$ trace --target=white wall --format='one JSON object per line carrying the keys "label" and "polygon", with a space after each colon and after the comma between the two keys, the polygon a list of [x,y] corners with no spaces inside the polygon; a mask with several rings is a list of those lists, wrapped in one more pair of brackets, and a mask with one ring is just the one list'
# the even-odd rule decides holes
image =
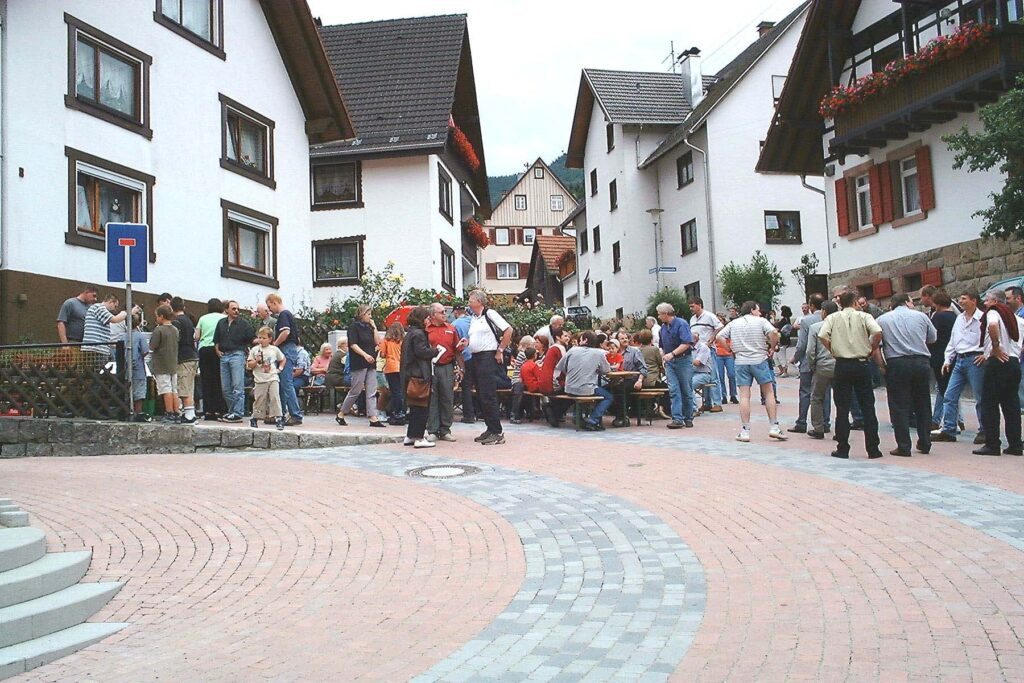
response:
{"label": "white wall", "polygon": [[[648,269],[654,267],[654,231],[650,215],[645,211],[657,206],[657,187],[652,174],[640,171],[636,166],[653,151],[671,127],[641,127],[615,125],[615,148],[609,153],[606,146],[604,113],[595,101],[584,157],[587,207],[587,222],[590,242],[588,252],[580,255],[579,272],[584,276],[589,269],[591,282],[589,296],[585,295],[581,304],[589,306],[596,317],[612,318],[617,308],[623,308],[625,316],[645,309],[647,299],[655,289],[655,276],[646,274]],[[613,273],[613,244],[620,240],[622,249],[622,271]],[[609,202],[609,182],[617,180],[618,208],[611,212]],[[594,253],[593,228],[600,225],[602,251]],[[595,167],[598,171],[598,194],[591,196],[590,173]],[[603,282],[604,306],[598,307],[596,301],[596,285],[597,281]]]}
{"label": "white wall", "polygon": [[[442,290],[442,282],[440,241],[443,240],[456,253],[455,278],[455,293],[462,293],[461,245],[462,234],[461,221],[469,216],[460,216],[460,189],[456,170],[447,165],[437,155],[430,155],[429,160],[430,181],[429,188],[429,199],[426,211],[430,225],[430,241],[422,252],[409,250],[405,252],[405,259],[410,261],[419,260],[418,270],[431,269],[425,285],[414,284],[411,286],[428,287],[438,290]],[[439,184],[438,163],[443,164],[452,181],[453,210],[454,214],[451,224],[438,210]],[[424,254],[430,254],[430,260],[423,258]],[[408,234],[403,235],[403,247]]]}
{"label": "white wall", "polygon": [[974,132],[982,129],[978,113],[962,114],[951,122],[933,126],[923,133],[913,134],[906,140],[893,141],[888,147],[874,150],[870,158],[877,164],[885,160],[886,152],[918,141],[930,147],[936,206],[924,220],[894,229],[891,224],[881,224],[877,233],[853,239],[848,236],[838,237],[834,181],[842,176],[844,170],[865,162],[870,157],[847,157],[844,164],[836,164],[836,175],[826,179],[827,211],[832,250],[832,272],[841,272],[918,253],[928,250],[979,238],[984,222],[971,214],[990,205],[989,194],[1002,188],[1005,176],[997,170],[973,172],[952,169],[954,155],[940,137],[956,132],[964,125]]}
{"label": "white wall", "polygon": [[[221,198],[279,218],[278,275],[286,300],[310,282],[309,267],[293,268],[294,263],[309,263],[308,222],[308,142],[304,132],[304,117],[258,1],[227,2],[225,28],[226,60],[221,60],[153,21],[153,2],[124,3],[113,0],[50,1],[9,3],[7,93],[8,131],[7,187],[10,235],[7,268],[46,275],[105,282],[105,253],[63,243],[68,223],[68,175],[65,145],[156,177],[153,195],[156,263],[150,265],[148,291],[168,290],[194,300],[227,295],[251,307],[269,288],[221,277],[222,253]],[[64,11],[150,55],[152,141],[92,116],[66,108],[68,28],[63,17]],[[221,130],[219,92],[275,121],[275,190],[220,168]]]}

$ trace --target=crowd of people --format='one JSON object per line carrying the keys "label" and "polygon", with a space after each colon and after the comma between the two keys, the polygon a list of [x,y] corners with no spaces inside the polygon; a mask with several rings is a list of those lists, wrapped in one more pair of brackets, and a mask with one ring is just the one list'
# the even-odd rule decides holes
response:
{"label": "crowd of people", "polygon": [[[944,290],[926,286],[921,292],[922,313],[908,294],[893,295],[887,312],[850,289],[838,288],[827,302],[822,294],[812,295],[797,318],[783,305],[778,315],[752,300],[730,309],[728,316],[707,311],[699,297],[690,299],[688,320],[665,302],[637,333],[609,326],[572,333],[558,314],[536,333],[519,336],[480,290],[470,293],[467,306],[456,305],[451,313],[440,303],[413,308],[406,321],[379,331],[368,306],[361,306],[336,349],[325,343],[312,359],[302,346],[296,321],[276,293],[256,310],[256,328],[242,314],[237,302],[210,299],[205,315],[193,320],[180,298],[162,294],[152,334],[132,337],[133,396],[138,414],[151,373],[164,406],[164,420],[189,424],[196,421],[195,380],[199,376],[205,420],[243,421],[248,369],[254,401],[250,426],[266,420],[281,428],[303,424],[298,392],[307,385],[346,390],[335,420],[343,428],[352,414],[365,415],[371,427],[406,426],[405,445],[429,449],[438,441],[455,441],[451,428],[460,402],[462,422],[485,421],[485,430],[474,440],[486,446],[505,443],[498,390],[508,390],[508,420],[517,425],[529,410],[540,409],[551,426],[561,426],[574,397],[595,397],[582,427],[588,431],[603,431],[605,414],[631,391],[667,388],[658,412],[670,429],[692,428],[697,415],[722,412],[726,404],[739,404],[738,442],[751,442],[752,387],[756,386],[769,423],[769,439],[788,440],[778,420],[777,378],[794,367],[799,373],[799,402],[796,421],[787,431],[823,440],[835,425],[833,457],[849,458],[851,431],[862,430],[868,458],[882,457],[874,390],[884,382],[896,446],[889,454],[904,457],[930,451],[934,442],[953,442],[966,428],[960,408],[961,393],[968,384],[976,398],[977,453],[981,455],[1022,454],[1020,407],[1022,403],[1020,318],[1024,316],[1024,294],[1019,287],[988,292],[983,302],[976,291],[963,291],[955,304]],[[121,312],[116,295],[99,302],[95,288],[88,288],[62,305],[56,330],[62,342],[81,342],[96,353],[104,353],[128,323],[142,331],[142,308]],[[624,426],[628,407],[620,404],[611,426]],[[1000,415],[1005,426],[1006,448],[1002,448]]]}

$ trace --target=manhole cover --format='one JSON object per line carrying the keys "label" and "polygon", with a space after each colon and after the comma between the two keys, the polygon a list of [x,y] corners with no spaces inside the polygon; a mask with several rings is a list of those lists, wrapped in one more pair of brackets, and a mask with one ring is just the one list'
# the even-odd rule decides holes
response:
{"label": "manhole cover", "polygon": [[407,476],[437,479],[444,479],[458,477],[477,473],[481,470],[475,466],[461,465],[437,465],[433,466],[426,466],[413,469],[406,472]]}

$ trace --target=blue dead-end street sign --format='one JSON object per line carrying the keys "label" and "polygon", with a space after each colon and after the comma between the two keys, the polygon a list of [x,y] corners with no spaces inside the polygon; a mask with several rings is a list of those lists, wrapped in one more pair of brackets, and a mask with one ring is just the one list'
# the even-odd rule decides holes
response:
{"label": "blue dead-end street sign", "polygon": [[149,254],[148,239],[148,226],[144,224],[122,223],[106,223],[107,281],[113,283],[147,283]]}

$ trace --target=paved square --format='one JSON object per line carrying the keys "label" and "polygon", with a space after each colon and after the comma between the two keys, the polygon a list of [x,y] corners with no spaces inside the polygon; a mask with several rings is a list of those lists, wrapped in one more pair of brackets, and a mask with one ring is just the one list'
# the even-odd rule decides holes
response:
{"label": "paved square", "polygon": [[[47,534],[51,550],[93,549],[88,581],[124,580],[127,586],[94,619],[129,622],[131,627],[85,650],[24,675],[20,680],[681,680],[1024,680],[1024,458],[970,456],[970,443],[936,444],[929,456],[841,461],[827,457],[830,444],[795,435],[786,443],[770,442],[762,416],[748,445],[734,441],[738,420],[735,408],[700,418],[695,429],[669,432],[663,423],[593,434],[536,424],[506,427],[507,445],[487,448],[471,443],[479,428],[459,425],[458,442],[423,452],[392,445],[238,455],[59,458],[0,461],[0,494],[15,499]],[[425,465],[474,464],[481,471],[450,479],[411,478],[405,472]],[[781,380],[783,422],[795,413],[795,380]],[[312,418],[310,430],[337,430],[325,419]],[[880,420],[885,423],[884,392],[878,392]]]}

